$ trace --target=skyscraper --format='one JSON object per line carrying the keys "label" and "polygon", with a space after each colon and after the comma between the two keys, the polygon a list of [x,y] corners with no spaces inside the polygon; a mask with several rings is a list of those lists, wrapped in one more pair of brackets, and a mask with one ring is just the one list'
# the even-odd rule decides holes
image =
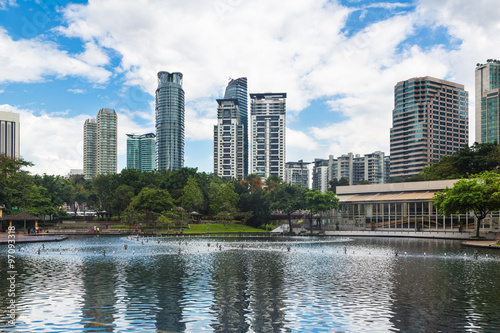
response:
{"label": "skyscraper", "polygon": [[149,172],[154,170],[156,166],[155,159],[156,136],[152,133],[149,133],[140,135],[132,134],[127,134],[127,169],[137,169],[143,172]]}
{"label": "skyscraper", "polygon": [[398,82],[395,87],[395,107],[393,111],[393,126],[390,132],[390,177],[409,176],[417,174],[426,166],[446,155],[452,154],[468,144],[468,94],[463,85],[427,76]]}
{"label": "skyscraper", "polygon": [[18,113],[6,112],[0,111],[0,155],[5,155],[8,157],[12,157],[19,158],[20,154],[20,116]]}
{"label": "skyscraper", "polygon": [[245,178],[244,167],[246,161],[246,157],[244,153],[244,126],[240,122],[239,100],[235,99],[217,99],[218,106],[217,113],[217,119],[218,123],[214,127],[214,172],[220,176],[228,179],[235,178]]}
{"label": "skyscraper", "polygon": [[488,59],[486,64],[477,64],[475,72],[475,141],[481,143],[489,142],[491,143],[495,142],[500,143],[500,60]]}
{"label": "skyscraper", "polygon": [[239,124],[243,126],[243,153],[244,157],[243,168],[243,177],[248,174],[248,151],[249,147],[248,140],[248,100],[247,81],[247,77],[243,77],[236,79],[231,79],[226,88],[225,92],[224,99],[236,99],[238,102],[238,110],[239,108],[238,116],[238,120]]}
{"label": "skyscraper", "polygon": [[84,136],[83,159],[83,167],[84,177],[87,179],[92,179],[97,173],[97,124],[95,119],[87,119],[84,124]]}
{"label": "skyscraper", "polygon": [[177,72],[171,73],[162,71],[158,73],[158,87],[155,94],[156,98],[156,163],[157,169],[174,170],[181,169],[184,165],[184,108],[185,104],[184,97],[184,91],[182,87],[183,77],[182,73]]}
{"label": "skyscraper", "polygon": [[84,175],[86,179],[90,179],[99,174],[117,173],[117,116],[115,110],[106,108],[99,110],[96,120],[92,119],[86,120],[84,126]]}
{"label": "skyscraper", "polygon": [[286,93],[255,93],[250,95],[251,103],[251,120],[250,124],[251,140],[251,152],[250,165],[251,173],[259,175],[261,178],[266,179],[271,176],[277,176],[284,180],[285,176],[286,140]]}

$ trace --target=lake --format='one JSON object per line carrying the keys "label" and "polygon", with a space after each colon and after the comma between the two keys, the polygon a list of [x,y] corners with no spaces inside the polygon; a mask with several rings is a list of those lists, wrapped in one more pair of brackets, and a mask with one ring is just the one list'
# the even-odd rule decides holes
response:
{"label": "lake", "polygon": [[[500,330],[500,252],[486,249],[461,248],[459,241],[428,239],[305,237],[92,237],[71,237],[61,242],[22,244],[16,245],[15,262],[15,297],[9,296],[7,245],[0,246],[0,277],[2,282],[0,304],[2,332],[292,332],[452,332],[492,332]],[[9,305],[15,303],[15,326],[9,325]]]}

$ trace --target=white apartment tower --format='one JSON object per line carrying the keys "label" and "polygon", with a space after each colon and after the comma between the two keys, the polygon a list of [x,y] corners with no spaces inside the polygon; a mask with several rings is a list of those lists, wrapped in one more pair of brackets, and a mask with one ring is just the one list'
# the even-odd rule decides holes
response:
{"label": "white apartment tower", "polygon": [[271,176],[277,176],[284,180],[285,176],[286,140],[286,93],[255,93],[250,95],[251,103],[251,113],[250,126],[251,144],[250,173],[259,175],[262,179],[266,179]]}
{"label": "white apartment tower", "polygon": [[20,154],[20,115],[17,113],[0,111],[0,155],[4,155],[8,157],[12,157],[19,158]]}
{"label": "white apartment tower", "polygon": [[217,113],[217,125],[214,126],[214,173],[224,178],[229,179],[233,178],[240,179],[245,178],[245,142],[244,138],[245,130],[245,126],[240,121],[239,99],[217,99],[218,106]]}

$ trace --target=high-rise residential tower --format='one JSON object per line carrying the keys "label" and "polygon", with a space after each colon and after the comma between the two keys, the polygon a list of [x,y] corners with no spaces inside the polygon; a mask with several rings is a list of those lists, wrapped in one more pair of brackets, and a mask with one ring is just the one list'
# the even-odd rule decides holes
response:
{"label": "high-rise residential tower", "polygon": [[237,79],[231,79],[226,88],[225,92],[224,99],[236,99],[238,102],[238,120],[239,124],[243,126],[243,153],[244,157],[243,166],[243,177],[248,174],[248,152],[249,148],[248,139],[248,100],[247,81],[247,77],[242,77]]}
{"label": "high-rise residential tower", "polygon": [[500,143],[500,60],[488,59],[486,64],[477,64],[475,71],[475,141],[481,143],[489,142],[491,143],[495,142]]}
{"label": "high-rise residential tower", "polygon": [[100,174],[117,173],[117,116],[115,110],[106,108],[107,109],[100,109],[95,120],[91,119],[86,120],[84,124],[84,175],[86,179],[91,179],[95,176]]}
{"label": "high-rise residential tower", "polygon": [[217,99],[218,106],[217,113],[217,125],[214,126],[214,173],[227,179],[236,178],[245,178],[244,167],[247,158],[244,153],[244,125],[240,123],[240,116],[239,103],[238,99]]}
{"label": "high-rise residential tower", "polygon": [[84,136],[83,159],[83,171],[85,179],[92,179],[97,173],[97,124],[95,119],[87,119],[84,124]]}
{"label": "high-rise residential tower", "polygon": [[303,162],[303,160],[299,160],[298,162],[287,162],[285,165],[285,181],[293,185],[297,185],[303,188],[309,188],[309,170],[308,166],[310,163]]}
{"label": "high-rise residential tower", "polygon": [[176,170],[184,167],[184,110],[185,106],[184,95],[184,91],[182,87],[183,79],[182,73],[177,72],[171,73],[162,71],[158,73],[158,87],[155,94],[156,102],[156,166],[158,170],[162,169],[167,170]]}
{"label": "high-rise residential tower", "polygon": [[446,155],[451,155],[468,144],[468,94],[463,85],[427,76],[398,82],[395,87],[395,106],[393,112],[393,126],[390,132],[390,177],[409,176],[418,174],[422,169]]}
{"label": "high-rise residential tower", "polygon": [[0,111],[0,155],[4,155],[8,157],[12,157],[19,158],[20,154],[20,115],[16,113]]}
{"label": "high-rise residential tower", "polygon": [[251,143],[251,152],[250,165],[251,173],[259,175],[261,178],[266,179],[271,176],[277,176],[284,180],[285,176],[286,140],[286,93],[255,93],[250,95],[251,103],[251,119],[250,123]]}
{"label": "high-rise residential tower", "polygon": [[148,172],[153,171],[156,167],[155,149],[156,145],[156,138],[155,134],[150,133],[140,135],[134,134],[127,134],[127,169],[137,169],[143,172]]}

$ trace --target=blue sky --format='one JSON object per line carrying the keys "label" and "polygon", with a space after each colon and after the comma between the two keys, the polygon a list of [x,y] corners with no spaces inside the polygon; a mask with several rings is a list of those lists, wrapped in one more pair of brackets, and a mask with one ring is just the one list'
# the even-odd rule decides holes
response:
{"label": "blue sky", "polygon": [[350,152],[364,154],[379,150],[389,153],[389,130],[392,124],[393,87],[399,81],[418,76],[432,76],[464,84],[470,95],[470,141],[474,142],[474,65],[500,54],[496,40],[500,27],[497,21],[500,10],[493,0],[472,2],[465,0],[376,1],[268,0],[161,1],[157,0],[43,1],[0,0],[0,110],[21,113],[21,156],[34,163],[33,173],[64,174],[83,165],[83,124],[86,118],[94,118],[100,108],[114,108],[118,113],[118,170],[126,166],[126,133],[154,132],[154,95],[157,71],[183,72],[186,101],[186,128],[185,165],[212,173],[213,126],[216,122],[216,98],[221,98],[229,78],[248,77],[249,92],[287,92],[287,161],[302,159],[306,161]]}

